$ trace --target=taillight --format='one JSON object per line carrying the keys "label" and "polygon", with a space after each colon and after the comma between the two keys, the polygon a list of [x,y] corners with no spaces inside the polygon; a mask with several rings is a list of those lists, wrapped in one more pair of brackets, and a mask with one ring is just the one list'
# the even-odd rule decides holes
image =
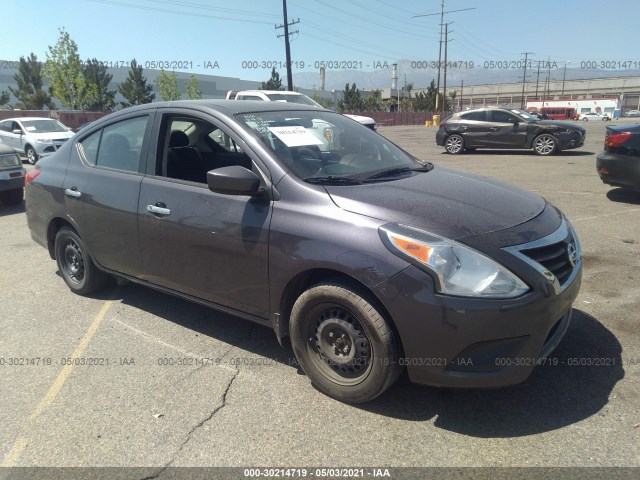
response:
{"label": "taillight", "polygon": [[37,169],[36,169],[27,173],[25,177],[25,187],[41,173],[41,170]]}
{"label": "taillight", "polygon": [[632,136],[632,133],[628,132],[618,133],[606,136],[605,141],[605,147],[617,147],[621,145]]}

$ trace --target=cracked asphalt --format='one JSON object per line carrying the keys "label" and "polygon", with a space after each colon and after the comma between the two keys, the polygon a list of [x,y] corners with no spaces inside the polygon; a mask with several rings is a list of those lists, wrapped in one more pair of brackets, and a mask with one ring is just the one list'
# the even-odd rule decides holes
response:
{"label": "cracked asphalt", "polygon": [[443,390],[412,385],[404,377],[378,400],[354,407],[327,398],[314,389],[298,368],[289,345],[281,348],[271,330],[134,284],[116,285],[98,296],[80,297],[68,291],[46,251],[30,239],[23,207],[0,207],[0,292],[0,458],[3,467],[149,467],[134,478],[166,478],[173,467],[325,466],[438,467],[640,467],[640,347],[638,326],[640,303],[640,194],[603,186],[595,171],[595,155],[603,148],[604,124],[588,123],[587,145],[547,159],[525,151],[481,152],[452,157],[435,145],[435,130],[422,127],[380,127],[380,132],[413,154],[436,163],[509,181],[541,194],[567,214],[581,238],[585,259],[583,284],[570,329],[553,357],[558,364],[538,367],[528,381],[515,387],[492,390]]}

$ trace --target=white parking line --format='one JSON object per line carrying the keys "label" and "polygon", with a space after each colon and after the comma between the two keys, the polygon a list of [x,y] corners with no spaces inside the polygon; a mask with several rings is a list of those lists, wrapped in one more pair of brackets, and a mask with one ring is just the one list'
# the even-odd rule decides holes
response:
{"label": "white parking line", "polygon": [[617,212],[587,217],[580,218],[571,220],[572,223],[582,221],[595,219],[607,217],[627,214],[636,212],[640,212],[640,209],[633,209],[624,211]]}

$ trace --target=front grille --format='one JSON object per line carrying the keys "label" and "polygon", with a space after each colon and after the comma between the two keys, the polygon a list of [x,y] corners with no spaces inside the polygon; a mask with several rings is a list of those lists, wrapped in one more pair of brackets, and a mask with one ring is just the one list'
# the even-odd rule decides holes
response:
{"label": "front grille", "polygon": [[553,244],[536,248],[526,249],[521,250],[521,253],[542,265],[548,270],[553,273],[560,283],[563,284],[571,274],[573,270],[568,251],[569,245],[569,238],[560,242]]}
{"label": "front grille", "polygon": [[567,221],[563,218],[560,227],[553,233],[545,237],[525,244],[503,247],[505,251],[510,253],[527,263],[547,279],[553,287],[555,294],[559,293],[571,283],[580,270],[582,259],[581,248],[577,236]]}

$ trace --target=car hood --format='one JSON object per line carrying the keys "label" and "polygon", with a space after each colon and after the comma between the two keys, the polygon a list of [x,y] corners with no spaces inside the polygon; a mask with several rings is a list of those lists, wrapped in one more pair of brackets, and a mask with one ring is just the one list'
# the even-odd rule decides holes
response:
{"label": "car hood", "polygon": [[66,139],[70,138],[74,135],[73,132],[44,132],[40,133],[34,132],[28,132],[27,135],[32,138],[52,140],[59,139]]}
{"label": "car hood", "polygon": [[375,121],[373,118],[364,116],[349,114],[345,114],[343,115],[354,120],[362,124],[368,124],[375,123]]}
{"label": "car hood", "polygon": [[417,173],[410,177],[392,181],[350,186],[325,186],[334,203],[345,210],[390,222],[396,222],[421,228],[427,231],[452,239],[457,239],[505,229],[524,223],[540,214],[547,204],[544,199],[523,189],[490,179],[444,168],[436,167],[429,172]]}

